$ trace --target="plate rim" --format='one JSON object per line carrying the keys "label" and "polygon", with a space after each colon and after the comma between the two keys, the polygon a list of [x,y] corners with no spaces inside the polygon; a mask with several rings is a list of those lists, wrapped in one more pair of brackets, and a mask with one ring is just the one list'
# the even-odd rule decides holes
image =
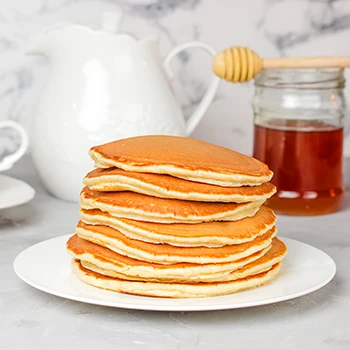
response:
{"label": "plate rim", "polygon": [[[25,249],[18,254],[14,260],[13,264],[13,268],[18,278],[33,288],[41,291],[67,300],[71,300],[93,305],[125,309],[152,311],[177,312],[210,311],[230,310],[267,305],[280,302],[294,299],[314,292],[320,289],[329,283],[335,276],[337,269],[336,264],[333,258],[322,250],[304,242],[286,237],[280,236],[278,237],[288,245],[288,241],[306,246],[324,254],[331,266],[332,271],[326,279],[319,283],[307,289],[298,292],[277,297],[265,299],[253,302],[239,303],[227,304],[229,303],[202,305],[196,305],[194,302],[193,305],[159,305],[144,303],[137,303],[133,304],[121,301],[118,302],[100,299],[93,299],[85,296],[73,295],[66,296],[68,294],[48,288],[30,280],[19,271],[18,266],[22,254],[33,248],[54,240],[66,240],[73,234],[65,234],[41,241]],[[198,300],[218,298],[227,296],[228,295],[204,298],[183,298],[183,300]],[[161,300],[182,300],[175,298],[168,298],[146,297],[150,299]],[[75,275],[72,276],[82,283]],[[115,293],[124,295],[124,293],[113,292]],[[140,298],[145,298],[142,296],[134,296]]]}
{"label": "plate rim", "polygon": [[0,173],[0,180],[4,178],[19,184],[20,185],[25,187],[28,192],[27,191],[27,196],[23,197],[22,197],[18,200],[12,200],[11,204],[5,203],[1,203],[1,200],[0,203],[0,210],[11,208],[22,205],[31,201],[34,197],[36,193],[35,189],[26,182],[25,181],[12,176],[6,175]]}

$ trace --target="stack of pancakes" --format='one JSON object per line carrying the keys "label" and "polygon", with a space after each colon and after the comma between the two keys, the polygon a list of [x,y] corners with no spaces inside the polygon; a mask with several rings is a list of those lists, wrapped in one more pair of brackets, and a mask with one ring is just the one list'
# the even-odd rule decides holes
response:
{"label": "stack of pancakes", "polygon": [[272,210],[261,205],[277,191],[269,181],[273,175],[266,165],[255,159],[222,147],[189,138],[169,136],[141,136],[114,142],[91,148],[90,155],[97,167],[83,178],[85,186],[81,193],[81,221],[77,224],[76,232],[67,243],[67,250],[73,257],[73,270],[82,281],[100,288],[132,294],[165,297],[203,297],[228,294],[244,289],[258,286],[272,279],[278,273],[281,263],[287,252],[286,246],[276,236],[276,218]]}

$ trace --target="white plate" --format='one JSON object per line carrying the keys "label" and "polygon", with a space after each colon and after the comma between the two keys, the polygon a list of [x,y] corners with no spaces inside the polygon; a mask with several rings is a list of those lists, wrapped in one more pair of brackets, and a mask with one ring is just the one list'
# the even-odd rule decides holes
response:
{"label": "white plate", "polygon": [[20,180],[4,175],[0,175],[0,209],[4,209],[12,207],[26,203],[30,201],[34,197],[35,193],[34,189],[26,183]]}
{"label": "white plate", "polygon": [[82,302],[113,307],[147,310],[164,311],[197,311],[231,309],[268,304],[295,298],[312,292],[320,288],[329,282],[335,274],[336,268],[334,261],[325,253],[309,245],[290,239],[282,238],[288,247],[289,251],[276,278],[267,284],[257,288],[224,296],[207,298],[183,299],[158,298],[128,295],[99,289],[88,285],[82,282],[71,272],[71,258],[65,250],[65,244],[70,235],[65,235],[39,243],[25,250],[18,255],[14,263],[14,268],[18,276],[25,282],[38,289],[51,294],[65,298]]}

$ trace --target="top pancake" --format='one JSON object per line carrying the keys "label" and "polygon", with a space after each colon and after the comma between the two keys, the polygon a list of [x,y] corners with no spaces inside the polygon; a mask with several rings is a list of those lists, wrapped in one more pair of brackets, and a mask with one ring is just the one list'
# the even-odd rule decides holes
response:
{"label": "top pancake", "polygon": [[258,186],[226,187],[190,181],[168,175],[133,172],[123,170],[114,167],[105,169],[99,168],[95,169],[87,174],[83,180],[84,184],[92,190],[101,191],[131,191],[161,198],[170,198],[186,200],[214,202],[233,202],[237,203],[264,200],[271,197],[276,191],[275,186],[268,182]]}
{"label": "top pancake", "polygon": [[189,180],[231,187],[250,185],[254,186],[259,185],[270,180],[273,174],[265,164],[251,157],[239,153],[229,149],[194,139],[174,136],[151,136],[141,136],[124,139],[91,148],[89,152],[97,167],[103,168],[116,167],[127,171],[142,172],[171,175]]}

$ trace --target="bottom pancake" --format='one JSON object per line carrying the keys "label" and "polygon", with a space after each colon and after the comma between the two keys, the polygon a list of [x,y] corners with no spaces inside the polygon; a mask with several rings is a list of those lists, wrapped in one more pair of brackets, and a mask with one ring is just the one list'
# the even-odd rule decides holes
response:
{"label": "bottom pancake", "polygon": [[169,283],[143,282],[129,281],[105,276],[84,268],[79,260],[72,259],[72,265],[73,271],[81,281],[99,288],[110,290],[118,292],[137,295],[158,297],[181,298],[195,298],[215,296],[230,294],[241,290],[259,286],[271,280],[276,276],[280,269],[281,263],[276,264],[268,271],[241,279],[229,282],[205,283],[187,284]]}

